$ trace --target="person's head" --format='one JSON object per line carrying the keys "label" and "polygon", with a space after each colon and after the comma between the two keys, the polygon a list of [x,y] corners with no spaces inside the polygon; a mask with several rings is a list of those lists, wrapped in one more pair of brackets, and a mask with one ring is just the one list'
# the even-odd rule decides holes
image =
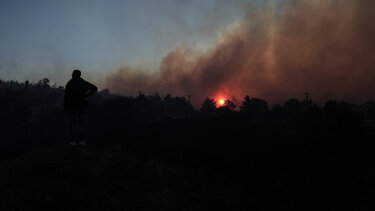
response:
{"label": "person's head", "polygon": [[72,74],[72,78],[75,79],[80,78],[81,74],[81,71],[76,69],[77,70],[74,70]]}

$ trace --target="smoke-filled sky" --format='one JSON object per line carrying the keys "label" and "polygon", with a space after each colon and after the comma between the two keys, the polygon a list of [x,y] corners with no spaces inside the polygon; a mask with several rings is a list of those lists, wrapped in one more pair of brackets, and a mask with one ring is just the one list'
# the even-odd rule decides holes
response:
{"label": "smoke-filled sky", "polygon": [[217,32],[244,16],[244,12],[241,6],[243,0],[236,0],[229,3],[225,0],[98,0],[0,0],[0,78],[23,80],[27,79],[36,80],[46,77],[59,84],[63,84],[69,79],[72,69],[81,68],[87,77],[94,78],[100,82],[107,73],[115,71],[124,66],[135,66],[150,69],[157,69],[162,57],[177,46],[184,45],[197,49],[204,49],[212,45],[215,41]]}
{"label": "smoke-filled sky", "polygon": [[247,0],[227,1],[223,0],[189,1],[184,0],[132,1],[48,1],[3,1],[0,8],[0,78],[21,79],[37,79],[46,76],[61,84],[68,80],[72,68],[80,68],[86,77],[114,92],[133,95],[136,91],[168,93],[185,96],[191,94],[200,100],[205,96],[215,98],[219,96],[230,97],[248,94],[269,97],[296,93],[311,92],[317,98],[321,95],[336,97],[341,94],[353,101],[373,99],[375,87],[375,0],[291,0],[287,1],[267,0]]}

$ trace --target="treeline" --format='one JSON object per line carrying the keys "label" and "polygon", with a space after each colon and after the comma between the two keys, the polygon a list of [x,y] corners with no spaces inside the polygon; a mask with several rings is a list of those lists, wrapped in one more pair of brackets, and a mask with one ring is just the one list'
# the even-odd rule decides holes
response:
{"label": "treeline", "polygon": [[[228,99],[223,106],[217,106],[214,99],[206,98],[199,109],[195,109],[188,100],[183,97],[175,97],[169,94],[162,96],[157,93],[150,95],[139,94],[135,97],[130,97],[114,95],[107,90],[103,90],[90,97],[87,119],[92,130],[103,130],[107,127],[121,130],[122,125],[134,122],[156,122],[164,120],[192,120],[196,121],[217,120],[244,121],[248,123],[285,126],[286,125],[293,125],[302,130],[314,131],[323,129],[333,131],[338,130],[347,132],[366,125],[375,124],[375,102],[371,101],[358,105],[344,102],[330,101],[321,106],[315,103],[309,98],[301,100],[291,98],[282,104],[269,106],[266,100],[245,96],[241,103],[237,104]],[[64,87],[51,85],[49,79],[43,79],[35,83],[31,83],[27,81],[21,83],[14,81],[0,81],[0,127],[2,131],[2,137],[8,140],[33,140],[33,144],[37,140],[46,140],[67,135],[67,117],[64,113],[62,106],[64,91]]]}
{"label": "treeline", "polygon": [[[338,116],[356,116],[366,122],[374,122],[375,118],[375,101],[369,101],[363,104],[359,105],[343,102],[339,102],[332,100],[327,102],[322,106],[318,106],[312,99],[308,98],[302,100],[294,99],[290,99],[282,104],[273,105],[271,108],[266,100],[247,96],[244,97],[241,103],[237,104],[229,99],[222,106],[218,106],[214,99],[206,98],[197,111],[185,97],[175,97],[170,94],[162,96],[157,93],[150,95],[146,95],[141,93],[136,97],[129,97],[111,94],[107,88],[97,93],[90,98],[90,109],[95,113],[106,115],[114,115],[125,120],[148,121],[159,121],[165,119],[221,119],[225,118],[236,119],[245,119],[256,122],[273,122],[284,123],[293,120],[309,113],[314,114],[322,113],[341,114]],[[62,112],[62,105],[64,93],[64,87],[49,84],[49,79],[45,78],[35,83],[31,83],[27,81],[20,83],[16,81],[4,81],[0,80],[0,109],[1,121],[4,123],[10,123],[10,121],[27,120],[35,120],[52,112]]]}

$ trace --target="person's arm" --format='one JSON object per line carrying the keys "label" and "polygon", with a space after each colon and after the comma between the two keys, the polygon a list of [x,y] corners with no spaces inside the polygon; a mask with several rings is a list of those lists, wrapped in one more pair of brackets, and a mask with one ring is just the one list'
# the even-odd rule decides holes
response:
{"label": "person's arm", "polygon": [[97,92],[97,90],[98,88],[94,85],[86,81],[85,80],[86,91],[87,89],[86,96],[87,97],[88,97],[92,95],[96,92]]}

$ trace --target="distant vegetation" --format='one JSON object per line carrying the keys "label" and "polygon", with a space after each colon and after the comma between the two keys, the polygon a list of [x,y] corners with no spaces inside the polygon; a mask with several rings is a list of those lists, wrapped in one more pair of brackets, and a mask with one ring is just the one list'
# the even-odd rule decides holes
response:
{"label": "distant vegetation", "polygon": [[[171,95],[162,96],[157,93],[150,95],[140,94],[136,97],[129,97],[111,94],[108,90],[102,90],[90,98],[90,104],[87,116],[89,134],[97,133],[95,137],[108,133],[115,134],[108,131],[123,131],[130,125],[141,122],[156,122],[168,120],[186,120],[190,121],[225,120],[232,121],[239,120],[254,124],[263,124],[284,127],[290,125],[298,127],[299,131],[312,131],[312,132],[341,130],[342,132],[349,133],[360,128],[364,125],[375,123],[375,102],[371,101],[358,105],[343,102],[329,101],[321,107],[308,98],[303,100],[291,99],[280,105],[275,105],[270,108],[266,100],[245,96],[239,106],[228,99],[223,106],[218,107],[213,99],[207,98],[202,104],[199,110],[195,109],[185,97],[175,97]],[[64,91],[64,87],[51,86],[49,79],[43,79],[36,83],[9,81],[0,81],[0,126],[2,130],[2,138],[0,143],[1,147],[25,147],[34,145],[49,144],[60,141],[67,141],[67,121],[62,106]]]}

